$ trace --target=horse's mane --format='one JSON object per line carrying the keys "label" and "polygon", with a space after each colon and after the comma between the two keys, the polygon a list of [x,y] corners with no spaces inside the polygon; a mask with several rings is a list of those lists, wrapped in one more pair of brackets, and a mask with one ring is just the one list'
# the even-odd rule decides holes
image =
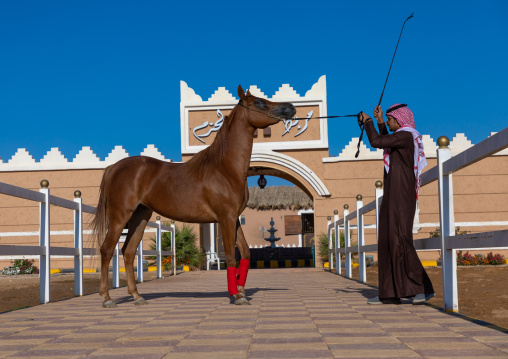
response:
{"label": "horse's mane", "polygon": [[233,120],[236,113],[237,106],[235,106],[230,114],[224,117],[224,121],[213,142],[210,146],[194,155],[186,164],[187,167],[190,172],[201,177],[207,177],[213,174],[218,167],[221,166],[226,154],[228,134]]}

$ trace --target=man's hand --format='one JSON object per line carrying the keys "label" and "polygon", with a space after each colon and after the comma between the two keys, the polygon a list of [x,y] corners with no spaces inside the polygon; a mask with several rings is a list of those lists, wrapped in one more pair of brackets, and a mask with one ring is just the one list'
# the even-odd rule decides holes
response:
{"label": "man's hand", "polygon": [[383,111],[380,105],[376,106],[376,107],[374,111],[374,116],[376,119],[378,123],[384,123],[383,116]]}
{"label": "man's hand", "polygon": [[370,116],[369,116],[363,112],[360,112],[360,120],[362,124],[364,124],[369,120],[371,120]]}

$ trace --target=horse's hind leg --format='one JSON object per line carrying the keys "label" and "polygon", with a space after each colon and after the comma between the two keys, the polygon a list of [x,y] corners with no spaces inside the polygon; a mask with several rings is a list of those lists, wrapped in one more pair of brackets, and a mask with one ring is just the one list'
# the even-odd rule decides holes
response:
{"label": "horse's hind leg", "polygon": [[245,297],[245,295],[239,292],[237,284],[236,262],[235,249],[235,242],[237,230],[236,226],[237,218],[236,216],[231,216],[230,220],[224,221],[220,223],[223,235],[223,241],[226,259],[228,290],[229,294],[235,298],[235,304],[239,305],[244,304],[250,304]]}
{"label": "horse's hind leg", "polygon": [[122,248],[124,259],[128,285],[128,292],[134,297],[134,304],[139,305],[148,304],[139,294],[137,290],[136,281],[134,273],[134,264],[133,266],[137,248],[142,238],[144,231],[153,211],[145,206],[139,205],[134,213],[128,223],[128,233],[125,244]]}
{"label": "horse's hind leg", "polygon": [[245,239],[239,220],[238,219],[236,224],[237,232],[237,240],[236,244],[239,249],[241,256],[240,264],[238,268],[238,273],[239,277],[237,283],[239,292],[245,296],[245,285],[248,271],[250,263],[250,250],[248,245]]}
{"label": "horse's hind leg", "polygon": [[109,264],[113,255],[115,248],[124,227],[125,223],[123,222],[118,222],[114,223],[110,221],[105,239],[100,249],[101,255],[101,274],[99,292],[104,299],[103,303],[103,307],[108,308],[113,308],[117,306],[112,300],[109,294],[109,282],[108,278],[109,272]]}

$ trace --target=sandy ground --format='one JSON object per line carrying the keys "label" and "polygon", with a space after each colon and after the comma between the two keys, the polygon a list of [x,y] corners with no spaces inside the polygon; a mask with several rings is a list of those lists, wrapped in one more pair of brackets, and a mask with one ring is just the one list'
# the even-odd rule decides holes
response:
{"label": "sandy ground", "polygon": [[[482,320],[508,329],[508,266],[497,266],[457,267],[459,301],[459,309],[460,313],[475,319]],[[39,305],[39,275],[5,276],[0,276],[0,313],[31,306]],[[74,281],[73,274],[56,274],[51,276],[51,290],[50,295],[53,302],[74,297]],[[442,307],[441,268],[426,268],[427,272],[433,283],[437,296],[428,302],[438,307]],[[99,284],[99,274],[84,274],[84,294],[97,293]],[[367,279],[368,284],[377,286],[377,268],[368,268]],[[144,272],[144,281],[155,280],[155,272]],[[126,285],[125,274],[121,273],[121,287]],[[358,279],[358,271],[356,268],[353,273],[353,279]]]}
{"label": "sandy ground", "polygon": [[[459,311],[462,314],[475,319],[485,321],[508,329],[508,265],[500,266],[458,266],[457,271]],[[425,268],[432,282],[437,295],[428,302],[440,308],[443,308],[442,285],[442,275],[441,268]],[[376,286],[378,285],[377,276],[377,268],[368,268],[367,275],[367,283]],[[358,269],[353,270],[353,279],[359,279]]]}
{"label": "sandy ground", "polygon": [[[0,313],[7,311],[38,305],[40,305],[40,286],[39,275],[28,275],[8,276],[0,275]],[[52,302],[68,299],[74,297],[74,273],[51,274],[50,297]],[[99,288],[100,274],[95,273],[93,274],[83,274],[83,287],[84,295],[97,293]],[[143,272],[144,281],[148,281],[156,279],[156,272]],[[120,273],[120,287],[126,286],[127,282],[125,273]],[[163,272],[163,276],[168,276],[171,274]],[[112,280],[110,275],[110,288],[112,288]]]}

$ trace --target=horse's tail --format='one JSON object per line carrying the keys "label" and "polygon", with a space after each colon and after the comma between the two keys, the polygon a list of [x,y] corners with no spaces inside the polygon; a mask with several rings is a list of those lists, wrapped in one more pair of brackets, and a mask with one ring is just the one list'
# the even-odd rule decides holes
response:
{"label": "horse's tail", "polygon": [[99,191],[99,200],[96,209],[95,215],[90,225],[92,230],[92,234],[94,239],[92,245],[94,254],[97,254],[101,247],[104,241],[108,225],[108,215],[106,194],[105,188],[106,178],[109,172],[111,167],[107,167],[104,172],[101,183]]}

